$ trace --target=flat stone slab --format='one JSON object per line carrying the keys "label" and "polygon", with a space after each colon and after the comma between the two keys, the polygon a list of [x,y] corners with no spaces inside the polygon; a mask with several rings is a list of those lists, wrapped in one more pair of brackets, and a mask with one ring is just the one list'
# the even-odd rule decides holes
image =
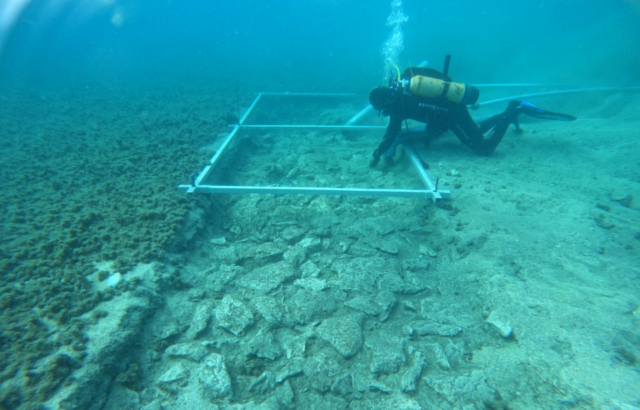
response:
{"label": "flat stone slab", "polygon": [[363,342],[363,336],[359,317],[353,316],[344,316],[325,320],[317,329],[317,333],[319,337],[328,342],[343,356],[347,358],[354,356],[362,348]]}
{"label": "flat stone slab", "polygon": [[277,288],[284,281],[294,277],[295,272],[291,265],[284,262],[277,263],[271,264],[253,270],[245,275],[236,282],[241,287],[253,290],[262,293],[267,293]]}
{"label": "flat stone slab", "polygon": [[187,386],[189,381],[189,371],[180,363],[178,363],[173,366],[159,378],[158,383],[159,387],[164,390],[169,392],[176,393],[179,389]]}
{"label": "flat stone slab", "polygon": [[411,323],[411,327],[415,330],[418,335],[423,336],[435,336],[452,337],[458,335],[463,329],[458,326],[425,321],[417,321]]}
{"label": "flat stone slab", "polygon": [[383,312],[383,308],[375,301],[373,297],[365,294],[366,295],[359,295],[345,302],[344,301],[344,305],[360,311],[370,315],[375,315],[379,314]]}
{"label": "flat stone slab", "polygon": [[226,368],[224,356],[216,353],[211,353],[205,360],[199,373],[198,378],[209,399],[217,399],[226,397],[230,395],[232,391],[231,381]]}
{"label": "flat stone slab", "polygon": [[367,339],[366,347],[370,350],[372,359],[371,364],[371,372],[376,375],[379,374],[392,374],[397,372],[402,364],[406,362],[404,351],[405,340],[391,334],[381,333]]}
{"label": "flat stone slab", "polygon": [[187,359],[196,362],[200,362],[208,353],[206,348],[199,344],[179,343],[181,344],[176,344],[169,347],[165,350],[165,354],[166,354],[172,357],[177,357]]}
{"label": "flat stone slab", "polygon": [[283,311],[281,303],[273,297],[269,296],[261,296],[254,298],[253,297],[251,301],[255,309],[262,315],[269,325],[275,326],[280,324],[283,319]]}
{"label": "flat stone slab", "polygon": [[304,289],[311,291],[320,291],[329,287],[329,286],[325,280],[311,277],[313,278],[308,278],[298,279],[294,281],[294,285],[298,286]]}
{"label": "flat stone slab", "polygon": [[241,335],[241,334],[245,328],[254,322],[254,318],[249,308],[239,301],[229,296],[225,296],[215,309],[215,316],[218,322],[218,326],[222,327],[237,336]]}

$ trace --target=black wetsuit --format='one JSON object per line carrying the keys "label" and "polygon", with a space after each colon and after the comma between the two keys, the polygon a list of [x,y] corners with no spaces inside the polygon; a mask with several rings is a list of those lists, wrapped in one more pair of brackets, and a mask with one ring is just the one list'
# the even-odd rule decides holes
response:
{"label": "black wetsuit", "polygon": [[[393,102],[383,110],[383,115],[390,115],[390,121],[382,142],[374,153],[374,157],[378,158],[388,150],[401,130],[406,119],[410,119],[426,123],[427,138],[422,140],[427,143],[432,139],[450,130],[466,145],[479,155],[490,155],[501,141],[509,125],[517,119],[517,113],[509,109],[478,124],[471,117],[466,105],[450,102],[445,97],[431,98],[418,97],[397,91],[396,97]],[[489,131],[486,137],[482,134]]]}

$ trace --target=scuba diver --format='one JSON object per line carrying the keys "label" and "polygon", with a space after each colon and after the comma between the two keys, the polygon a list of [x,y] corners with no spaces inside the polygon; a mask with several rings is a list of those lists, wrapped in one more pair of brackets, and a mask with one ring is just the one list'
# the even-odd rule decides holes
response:
{"label": "scuba diver", "polygon": [[[406,70],[397,79],[391,76],[388,87],[376,87],[370,93],[370,102],[373,107],[385,116],[390,116],[390,121],[383,139],[370,160],[370,167],[376,167],[381,156],[390,157],[395,156],[396,146],[401,143],[424,142],[427,146],[432,140],[450,130],[459,138],[462,143],[478,154],[487,156],[492,153],[501,141],[509,125],[514,124],[519,131],[518,115],[523,114],[538,118],[566,121],[574,121],[576,117],[543,110],[526,101],[510,101],[505,111],[477,124],[470,115],[467,106],[476,104],[479,97],[479,90],[471,85],[453,82],[447,73],[451,55],[446,55],[443,73],[431,68],[413,67]],[[425,130],[420,132],[410,132],[406,119],[416,120],[427,124]],[[399,136],[404,121],[407,130]]]}

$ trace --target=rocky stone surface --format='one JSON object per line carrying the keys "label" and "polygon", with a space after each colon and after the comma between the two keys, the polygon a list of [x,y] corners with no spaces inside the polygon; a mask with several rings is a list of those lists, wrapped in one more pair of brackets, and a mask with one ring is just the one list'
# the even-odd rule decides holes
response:
{"label": "rocky stone surface", "polygon": [[340,375],[343,370],[336,360],[330,356],[321,353],[307,359],[303,365],[304,374],[309,382],[311,387],[321,393],[325,393],[329,391],[335,379]]}
{"label": "rocky stone surface", "polygon": [[405,362],[406,360],[404,352],[405,340],[401,338],[385,332],[379,332],[373,337],[367,337],[366,346],[371,355],[371,372],[375,375],[396,373]]}
{"label": "rocky stone surface", "polygon": [[240,336],[247,326],[251,325],[254,321],[254,317],[250,310],[246,305],[230,296],[225,296],[223,300],[219,302],[215,309],[215,315],[218,326],[222,327],[237,336]]}
{"label": "rocky stone surface", "polygon": [[261,329],[245,346],[245,355],[271,360],[277,360],[283,353],[282,349],[279,344],[275,339],[273,333],[265,329]]}
{"label": "rocky stone surface", "polygon": [[466,405],[473,403],[482,406],[486,403],[493,403],[496,399],[496,392],[486,385],[484,374],[480,371],[473,371],[459,375],[446,375],[430,376],[424,377],[425,382],[448,402],[454,405]]}
{"label": "rocky stone surface", "polygon": [[191,323],[189,330],[189,338],[197,338],[198,336],[208,325],[212,315],[213,315],[213,308],[214,304],[210,301],[204,301],[199,304],[193,317]]}
{"label": "rocky stone surface", "polygon": [[328,288],[329,286],[325,280],[316,278],[311,278],[307,277],[307,278],[298,279],[294,281],[294,285],[298,286],[306,290],[311,291],[315,291],[317,292]]}
{"label": "rocky stone surface", "polygon": [[351,299],[344,302],[344,305],[365,313],[369,315],[377,315],[383,312],[384,310],[371,295],[358,295]]}
{"label": "rocky stone surface", "polygon": [[295,276],[295,272],[291,266],[284,262],[280,262],[267,265],[253,270],[242,277],[237,282],[238,285],[244,288],[265,294],[277,288],[283,282]]}
{"label": "rocky stone surface", "polygon": [[227,371],[224,356],[216,353],[212,353],[206,358],[200,368],[197,376],[206,396],[212,399],[224,398],[230,396],[232,392],[231,380]]}
{"label": "rocky stone surface", "polygon": [[282,305],[277,299],[271,296],[258,296],[251,299],[252,304],[259,314],[261,314],[264,319],[268,324],[272,326],[276,326],[280,324],[283,320],[284,316]]}
{"label": "rocky stone surface", "polygon": [[298,324],[306,324],[316,320],[325,315],[333,313],[336,309],[336,303],[332,297],[322,292],[309,291],[301,289],[297,291],[293,297],[288,302],[289,307],[286,315],[288,322]]}
{"label": "rocky stone surface", "polygon": [[317,329],[318,336],[331,344],[343,357],[348,358],[358,353],[363,344],[363,340],[361,324],[363,318],[360,316],[349,315],[341,317],[334,317],[323,321]]}
{"label": "rocky stone surface", "polygon": [[488,318],[487,317],[486,322],[492,326],[502,337],[507,338],[512,335],[513,330],[505,313],[500,310],[495,310],[497,311],[492,311]]}
{"label": "rocky stone surface", "polygon": [[207,349],[200,344],[186,343],[179,344],[173,345],[166,349],[165,354],[171,357],[184,358],[196,362],[200,362],[208,353]]}
{"label": "rocky stone surface", "polygon": [[161,376],[158,381],[158,386],[162,389],[172,393],[177,393],[179,389],[187,386],[189,381],[189,377],[190,373],[181,363],[176,363]]}
{"label": "rocky stone surface", "polygon": [[463,329],[457,326],[437,323],[425,321],[416,321],[411,323],[412,327],[416,333],[421,336],[435,336],[452,337],[458,335]]}
{"label": "rocky stone surface", "polygon": [[401,382],[401,390],[408,393],[415,392],[417,388],[417,384],[422,374],[425,364],[425,360],[422,355],[421,351],[415,351],[413,358],[413,362],[410,368],[403,374]]}

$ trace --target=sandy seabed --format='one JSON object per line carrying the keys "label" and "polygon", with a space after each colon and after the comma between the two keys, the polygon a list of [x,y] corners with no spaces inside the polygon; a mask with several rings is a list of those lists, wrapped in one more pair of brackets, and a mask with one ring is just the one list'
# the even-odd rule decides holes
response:
{"label": "sandy seabed", "polygon": [[[187,205],[165,253],[124,273],[106,261],[85,274],[87,288],[109,296],[78,315],[84,337],[81,348],[72,343],[50,346],[51,356],[38,358],[44,380],[51,380],[52,369],[65,368],[46,401],[58,408],[231,409],[388,409],[499,409],[640,408],[640,278],[638,205],[640,177],[637,109],[640,95],[616,93],[572,110],[558,101],[554,105],[579,117],[578,122],[524,122],[522,135],[510,130],[492,157],[477,157],[450,135],[419,151],[442,186],[452,191],[452,199],[437,205],[421,200],[377,198],[233,195],[205,196]],[[393,163],[370,169],[367,162],[382,132],[355,133],[271,130],[241,133],[212,182],[254,185],[420,188],[420,181],[401,152]],[[361,107],[355,102],[324,107],[318,121],[329,124],[342,123]],[[209,158],[222,140],[191,137],[190,143],[200,142],[189,157]],[[276,122],[267,109],[255,111],[258,120]],[[2,404],[19,403],[20,389],[5,397]],[[42,320],[51,335],[60,325]],[[58,351],[57,368],[45,364]],[[60,366],[61,353],[74,362]],[[185,102],[185,117],[193,113],[193,106]],[[268,106],[289,110],[285,103]],[[154,116],[145,109],[136,115]],[[217,134],[226,131],[217,123]]]}

